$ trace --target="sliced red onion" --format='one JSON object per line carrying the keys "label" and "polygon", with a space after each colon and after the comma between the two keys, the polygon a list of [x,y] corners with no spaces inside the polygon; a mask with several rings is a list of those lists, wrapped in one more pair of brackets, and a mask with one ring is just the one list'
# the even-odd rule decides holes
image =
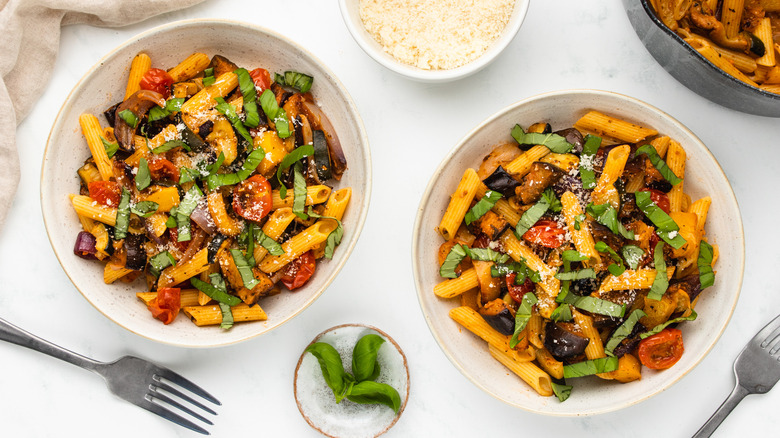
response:
{"label": "sliced red onion", "polygon": [[96,249],[96,238],[90,233],[82,230],[77,236],[74,248],[74,254],[85,259],[96,259],[97,250]]}
{"label": "sliced red onion", "polygon": [[208,234],[214,234],[217,230],[216,224],[210,214],[208,209],[206,197],[202,197],[198,202],[197,206],[190,216],[191,220],[195,223]]}

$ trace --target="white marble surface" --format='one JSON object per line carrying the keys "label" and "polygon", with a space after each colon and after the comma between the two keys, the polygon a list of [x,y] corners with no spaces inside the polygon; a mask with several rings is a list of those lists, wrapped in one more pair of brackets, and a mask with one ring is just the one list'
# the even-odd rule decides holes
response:
{"label": "white marble surface", "polygon": [[[521,428],[530,436],[560,435],[666,437],[691,436],[728,394],[733,386],[732,362],[750,337],[780,311],[780,289],[775,283],[780,237],[771,232],[780,212],[774,191],[778,178],[775,155],[780,133],[780,121],[738,113],[715,105],[682,87],[654,62],[634,33],[619,1],[585,2],[575,0],[533,1],[523,28],[500,58],[485,70],[463,81],[440,85],[415,84],[384,69],[364,54],[347,32],[335,1],[269,1],[211,0],[199,6],[122,29],[104,29],[77,25],[64,29],[60,55],[50,84],[18,131],[22,175],[18,193],[0,237],[0,316],[55,343],[100,360],[111,360],[124,354],[138,354],[170,367],[208,388],[224,402],[212,431],[217,437],[246,433],[261,436],[317,436],[298,413],[293,396],[293,372],[301,350],[322,330],[341,323],[364,322],[386,330],[403,348],[411,365],[411,397],[404,415],[387,436],[486,436]],[[619,412],[584,418],[557,418],[534,415],[509,406],[478,390],[450,364],[431,336],[418,306],[409,257],[414,214],[426,182],[445,153],[471,128],[497,110],[526,96],[566,88],[595,88],[621,92],[649,102],[682,121],[704,141],[720,161],[736,192],[745,225],[747,262],[743,292],[728,329],[711,353],[697,368],[669,390],[652,399]],[[39,207],[40,166],[47,135],[59,107],[82,74],[109,50],[140,31],[175,20],[202,17],[229,18],[249,21],[275,30],[297,41],[323,60],[346,85],[361,112],[371,141],[374,164],[373,201],[362,236],[350,260],[326,293],[297,318],[269,334],[238,345],[212,350],[186,350],[144,340],[107,320],[80,295],[61,270],[46,238]],[[4,436],[195,436],[110,394],[95,375],[15,345],[0,343],[0,433]],[[773,435],[780,427],[777,411],[780,389],[745,399],[714,435],[720,437]]]}

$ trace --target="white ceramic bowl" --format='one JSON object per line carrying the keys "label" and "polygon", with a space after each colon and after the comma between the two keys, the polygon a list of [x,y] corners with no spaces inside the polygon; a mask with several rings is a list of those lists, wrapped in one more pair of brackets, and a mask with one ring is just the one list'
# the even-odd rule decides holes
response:
{"label": "white ceramic bowl", "polygon": [[[430,329],[443,351],[457,368],[478,387],[506,403],[537,413],[564,416],[590,415],[617,410],[647,399],[668,388],[696,366],[712,348],[726,327],[738,299],[743,275],[745,257],[743,228],[737,202],[727,179],[715,158],[701,141],[683,125],[662,111],[638,100],[615,93],[590,90],[569,90],[544,94],[518,102],[496,113],[467,134],[447,155],[433,175],[420,203],[413,236],[413,266],[419,301]],[[718,244],[721,253],[715,267],[717,273],[715,285],[705,290],[697,304],[698,320],[680,325],[685,341],[685,353],[677,364],[668,370],[657,372],[644,368],[641,380],[626,384],[619,384],[595,378],[570,379],[567,383],[575,385],[571,397],[561,404],[555,397],[542,397],[490,356],[485,342],[471,334],[449,318],[448,311],[458,305],[458,300],[443,300],[434,295],[433,286],[442,280],[438,275],[437,252],[442,240],[436,229],[447,206],[449,198],[466,168],[475,168],[499,141],[511,141],[510,130],[517,123],[526,127],[535,122],[548,121],[555,130],[569,127],[590,108],[651,127],[681,143],[688,155],[685,176],[685,191],[694,199],[707,195],[712,198],[706,228],[708,240]]]}
{"label": "white ceramic bowl", "polygon": [[[136,334],[164,343],[190,347],[209,347],[231,344],[265,333],[296,316],[315,300],[334,279],[353,250],[366,218],[371,190],[371,166],[368,139],[356,107],[344,86],[324,64],[310,53],[282,35],[250,24],[217,20],[188,20],[161,26],[134,37],[108,54],[86,73],[67,98],[53,125],[44,155],[41,178],[41,202],[44,221],[52,247],[66,273],[85,298],[107,317]],[[136,292],[145,290],[144,282],[104,284],[102,277],[103,264],[73,256],[75,237],[82,228],[67,196],[80,190],[76,171],[90,154],[78,124],[78,115],[87,112],[99,115],[123,96],[131,59],[141,50],[151,57],[153,67],[170,68],[195,51],[225,56],[240,66],[248,68],[264,67],[271,72],[290,70],[305,72],[314,76],[312,93],[335,127],[348,162],[348,168],[337,187],[353,187],[352,199],[343,219],[345,233],[332,261],[321,262],[309,284],[294,293],[287,292],[261,300],[260,304],[268,315],[268,321],[237,324],[227,331],[217,327],[197,327],[183,315],[167,326],[156,320],[135,296]]]}
{"label": "white ceramic bowl", "polygon": [[384,51],[383,47],[368,33],[361,20],[359,8],[359,0],[339,0],[340,9],[345,23],[350,33],[361,48],[372,58],[380,64],[398,74],[420,82],[446,82],[464,78],[479,71],[494,61],[499,54],[508,46],[519,30],[528,10],[530,0],[516,0],[512,14],[501,35],[495,39],[482,55],[470,62],[457,68],[442,70],[427,70],[403,63]]}

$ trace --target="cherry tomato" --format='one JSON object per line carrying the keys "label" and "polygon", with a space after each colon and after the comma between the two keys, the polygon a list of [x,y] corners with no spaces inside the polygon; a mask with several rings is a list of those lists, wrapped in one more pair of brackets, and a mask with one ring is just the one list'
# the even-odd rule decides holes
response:
{"label": "cherry tomato", "polygon": [[167,179],[175,182],[179,182],[179,169],[170,161],[164,158],[158,157],[153,157],[148,161],[148,166],[152,180],[158,180]]}
{"label": "cherry tomato", "polygon": [[149,304],[149,308],[154,318],[161,320],[166,325],[171,323],[175,319],[179,312],[180,308],[180,288],[162,288],[158,290],[157,295]]}
{"label": "cherry tomato", "polygon": [[516,285],[515,282],[517,274],[513,272],[506,275],[506,283],[509,294],[513,300],[515,300],[517,303],[521,303],[524,295],[529,292],[533,292],[535,288],[533,283],[530,278],[526,277],[525,282],[520,285]]}
{"label": "cherry tomato", "polygon": [[288,264],[282,277],[281,281],[288,290],[293,290],[302,286],[310,279],[314,272],[316,265],[315,257],[311,249]]}
{"label": "cherry tomato", "polygon": [[181,251],[186,251],[191,241],[187,241],[179,242],[178,239],[178,232],[176,227],[168,228],[169,234],[169,240],[175,247]]}
{"label": "cherry tomato", "polygon": [[264,176],[260,175],[254,175],[235,186],[233,190],[233,209],[239,215],[248,220],[257,221],[261,220],[270,212],[272,205],[272,190],[270,184]]}
{"label": "cherry tomato", "polygon": [[141,89],[154,91],[161,94],[166,100],[170,95],[170,87],[173,83],[173,79],[166,71],[155,68],[150,68],[143,76],[139,84]]}
{"label": "cherry tomato", "polygon": [[548,248],[558,248],[563,242],[566,231],[560,228],[557,222],[548,220],[539,221],[525,233],[523,235],[523,239],[532,243],[536,243]]}
{"label": "cherry tomato", "polygon": [[253,70],[249,73],[260,93],[266,89],[270,88],[271,80],[270,74],[266,69],[258,68]]}
{"label": "cherry tomato", "polygon": [[101,204],[111,207],[117,207],[119,204],[121,196],[121,191],[119,183],[112,181],[93,181],[88,184],[89,197]]}
{"label": "cherry tomato", "polygon": [[670,202],[668,196],[664,193],[658,190],[649,188],[643,188],[639,191],[646,191],[650,193],[650,197],[651,201],[668,214],[670,211]]}
{"label": "cherry tomato", "polygon": [[642,340],[639,345],[637,352],[640,360],[644,366],[653,369],[665,369],[669,368],[679,361],[684,351],[682,335],[681,331],[677,329],[667,328],[657,334],[653,335]]}

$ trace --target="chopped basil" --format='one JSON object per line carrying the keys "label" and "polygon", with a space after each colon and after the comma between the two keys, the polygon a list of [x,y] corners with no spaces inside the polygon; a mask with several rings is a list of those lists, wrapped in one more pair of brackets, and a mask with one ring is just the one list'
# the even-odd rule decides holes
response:
{"label": "chopped basil", "polygon": [[259,99],[260,101],[261,107],[266,115],[270,119],[274,119],[276,116],[280,108],[279,107],[274,92],[269,89],[264,90]]}
{"label": "chopped basil", "polygon": [[125,239],[129,225],[130,209],[130,193],[126,188],[122,187],[121,198],[118,206],[116,219],[114,229],[114,237],[118,240]]}
{"label": "chopped basil", "polygon": [[180,170],[180,176],[179,185],[182,185],[188,182],[194,181],[202,175],[198,170],[182,167]]}
{"label": "chopped basil", "polygon": [[560,402],[563,402],[569,398],[573,387],[570,385],[561,384],[551,381],[551,385],[555,396],[559,399]]}
{"label": "chopped basil", "polygon": [[585,141],[582,152],[580,156],[579,172],[582,183],[584,189],[590,190],[595,188],[597,183],[595,177],[595,173],[592,166],[593,164],[593,160],[601,144],[601,138],[597,136],[587,135]]}
{"label": "chopped basil", "polygon": [[[332,259],[336,246],[340,244],[344,234],[342,222],[334,217],[317,215],[313,210],[311,206],[309,206],[308,215],[312,217],[324,219],[331,219],[337,221],[337,228],[328,235],[324,252],[324,258]],[[273,255],[280,255],[284,253],[280,245],[268,237],[264,235],[266,239],[275,244],[278,248],[279,254],[274,254],[261,240],[261,244]]]}
{"label": "chopped basil", "polygon": [[564,301],[579,309],[587,311],[591,313],[618,318],[622,318],[625,314],[626,306],[609,301],[589,296],[584,296],[580,297],[576,296],[567,296]]}
{"label": "chopped basil", "polygon": [[156,277],[160,277],[159,276],[163,269],[167,268],[167,267],[176,265],[176,261],[172,255],[166,250],[159,253],[149,258],[150,269],[150,273]]}
{"label": "chopped basil", "polygon": [[181,147],[189,151],[190,147],[182,140],[171,140],[164,143],[158,147],[152,149],[153,154],[159,154],[167,152],[177,147]]}
{"label": "chopped basil", "polygon": [[698,265],[700,282],[702,290],[713,285],[714,283],[715,275],[712,268],[713,254],[713,247],[703,240],[700,243],[699,252],[697,262]]}
{"label": "chopped basil", "polygon": [[260,119],[256,101],[256,88],[253,80],[246,69],[240,68],[234,71],[238,78],[239,84],[239,88],[243,97],[243,106],[246,116],[244,123],[250,127],[256,127],[259,125]]}
{"label": "chopped basil", "polygon": [[240,250],[236,249],[231,249],[230,252],[237,269],[242,279],[244,287],[251,290],[261,282],[255,278],[250,265]]}
{"label": "chopped basil", "polygon": [[515,348],[519,341],[518,336],[526,326],[531,316],[533,305],[537,303],[538,301],[537,297],[531,292],[527,292],[523,297],[516,312],[515,323],[515,329],[509,343],[510,348]]}
{"label": "chopped basil", "polygon": [[276,128],[277,134],[280,138],[284,139],[289,137],[293,134],[290,129],[290,124],[288,120],[287,114],[285,110],[280,108],[273,120]]}
{"label": "chopped basil", "polygon": [[135,130],[139,121],[138,117],[134,113],[128,109],[126,109],[116,114],[128,125]]}
{"label": "chopped basil", "polygon": [[694,321],[697,317],[697,313],[691,309],[691,314],[686,317],[680,317],[669,320],[665,322],[654,327],[649,331],[640,335],[640,339],[644,339],[648,337],[656,334],[660,332],[665,329],[669,325],[685,321]]}
{"label": "chopped basil", "polygon": [[650,192],[646,191],[635,191],[636,204],[640,209],[650,220],[656,227],[656,234],[674,248],[678,249],[685,245],[686,241],[679,233],[679,227],[670,216],[666,213],[652,201]]}
{"label": "chopped basil", "polygon": [[135,176],[135,185],[138,190],[141,191],[148,187],[151,182],[151,177],[149,169],[147,160],[144,158],[140,158],[137,172]]}
{"label": "chopped basil", "polygon": [[567,261],[586,261],[590,259],[590,257],[579,252],[575,250],[565,250],[562,255],[562,260]]}
{"label": "chopped basil", "polygon": [[605,345],[605,353],[609,356],[614,356],[613,351],[623,340],[631,334],[636,324],[642,317],[646,316],[646,313],[640,309],[635,309],[628,317],[613,333],[608,341]]}
{"label": "chopped basil", "polygon": [[496,263],[503,264],[510,260],[509,256],[493,250],[489,248],[466,248],[467,255],[474,260],[481,261],[491,261]]}
{"label": "chopped basil", "polygon": [[625,272],[625,267],[621,258],[616,252],[603,241],[600,241],[595,244],[595,249],[600,252],[607,252],[610,256],[618,264],[610,264],[608,267],[609,272],[614,276],[618,276]]}
{"label": "chopped basil", "polygon": [[466,246],[459,244],[455,244],[450,250],[439,270],[440,276],[446,278],[457,278],[458,276],[455,270],[462,260],[466,257],[468,248]]}
{"label": "chopped basil", "polygon": [[209,86],[215,83],[216,79],[214,76],[214,69],[215,68],[211,67],[204,70],[204,77],[202,81],[203,85],[205,86]]}
{"label": "chopped basil", "polygon": [[625,261],[629,266],[632,270],[636,270],[638,266],[642,259],[644,252],[641,248],[635,245],[626,245],[621,248],[621,252]]}
{"label": "chopped basil", "polygon": [[279,190],[281,199],[286,198],[287,187],[283,184],[281,175],[291,166],[303,158],[311,156],[314,154],[314,150],[313,145],[304,145],[298,147],[284,157],[278,167],[276,174],[277,179],[280,184]]}
{"label": "chopped basil", "polygon": [[285,71],[284,76],[284,84],[292,87],[300,91],[301,93],[305,93],[309,91],[312,85],[313,81],[313,77],[305,74],[293,71]]}
{"label": "chopped basil", "polygon": [[536,133],[526,133],[520,125],[515,125],[511,132],[512,137],[521,145],[542,145],[547,147],[551,151],[555,153],[568,153],[573,147],[573,145],[567,142],[565,138],[557,134],[552,133],[548,134]]}
{"label": "chopped basil", "polygon": [[157,106],[153,107],[149,112],[148,117],[149,122],[152,122],[163,119],[176,112],[180,112],[181,107],[185,100],[184,98],[173,98],[166,101],[165,107],[161,107]]}
{"label": "chopped basil", "polygon": [[580,214],[574,217],[574,229],[578,231],[581,229],[581,223],[586,220],[586,216],[584,214]]}
{"label": "chopped basil", "polygon": [[562,304],[555,309],[551,314],[550,319],[553,321],[557,322],[572,321],[573,317],[571,309],[571,305],[567,304]]}
{"label": "chopped basil", "polygon": [[587,213],[591,215],[597,222],[609,228],[614,234],[623,236],[625,238],[631,240],[635,239],[634,233],[625,228],[618,218],[618,211],[608,203],[597,205],[590,203],[586,208]]}
{"label": "chopped basil", "polygon": [[302,172],[302,165],[299,161],[294,164],[294,185],[293,190],[294,194],[292,212],[301,219],[304,220],[308,219],[308,215],[304,212],[305,204],[307,197],[307,187],[305,178]]}
{"label": "chopped basil", "polygon": [[596,359],[584,361],[563,366],[564,378],[571,378],[580,377],[614,371],[618,369],[618,357],[605,357]]}
{"label": "chopped basil", "polygon": [[[218,174],[211,171],[206,179],[207,187],[211,190],[221,186],[234,185],[249,178],[263,160],[265,153],[261,147],[253,150],[249,154],[242,165],[241,169],[235,173],[225,174]],[[217,164],[224,160],[224,154],[220,153],[220,156],[215,164]]]}
{"label": "chopped basil", "polygon": [[489,211],[502,196],[500,192],[488,190],[484,196],[465,214],[464,220],[467,226],[476,221]]}
{"label": "chopped basil", "polygon": [[568,272],[562,272],[556,273],[555,278],[562,280],[570,281],[584,279],[589,279],[596,278],[595,272],[593,268],[587,268],[576,271]]}
{"label": "chopped basil", "polygon": [[207,166],[205,170],[205,173],[209,175],[216,174],[219,170],[225,160],[225,156],[223,152],[220,152],[215,162]]}
{"label": "chopped basil", "polygon": [[176,218],[178,237],[178,242],[188,241],[191,239],[190,224],[190,216],[197,206],[198,202],[203,195],[203,194],[197,185],[193,185],[188,192],[186,192],[177,209]]}
{"label": "chopped basil", "polygon": [[546,213],[548,209],[554,211],[557,203],[558,210],[560,210],[560,202],[556,197],[552,189],[547,188],[540,199],[532,207],[525,211],[518,222],[515,229],[515,234],[519,239]]}
{"label": "chopped basil", "polygon": [[515,282],[516,286],[525,283],[526,278],[530,278],[532,282],[537,283],[541,281],[541,276],[538,272],[533,270],[525,264],[525,259],[521,262],[514,262],[506,264],[502,263],[498,263],[491,266],[491,277],[504,277],[511,273],[516,273]]}
{"label": "chopped basil", "polygon": [[159,204],[155,202],[151,201],[141,201],[136,204],[130,208],[131,212],[137,215],[145,218],[149,217],[157,211]]}
{"label": "chopped basil", "polygon": [[234,319],[231,308],[229,305],[220,302],[219,305],[222,315],[222,321],[220,325],[220,328],[225,330],[229,329],[234,325]]}
{"label": "chopped basil", "polygon": [[165,224],[167,228],[176,228],[177,226],[176,215],[177,217],[177,207],[173,206],[169,212],[169,216]]}
{"label": "chopped basil", "polygon": [[665,261],[663,255],[663,242],[658,242],[654,250],[654,260],[656,275],[653,283],[647,295],[647,299],[660,300],[668,288],[669,283],[667,275],[667,271]]}
{"label": "chopped basil", "polygon": [[227,102],[221,97],[217,97],[213,99],[219,103],[215,108],[229,120],[235,129],[250,145],[253,144],[253,140],[243,123],[237,114],[233,105]]}
{"label": "chopped basil", "polygon": [[[196,277],[192,277],[190,281],[193,286],[216,301],[232,306],[238,305],[241,301],[241,299],[235,296],[229,294],[223,290],[201,280]],[[219,276],[219,274],[211,274],[211,276]]]}
{"label": "chopped basil", "polygon": [[638,148],[635,154],[636,156],[644,154],[649,158],[652,164],[667,181],[673,185],[676,185],[683,181],[671,170],[652,145],[647,144]]}
{"label": "chopped basil", "polygon": [[107,154],[108,158],[112,158],[115,155],[119,148],[118,143],[114,142],[110,142],[102,136],[100,136],[101,141]]}
{"label": "chopped basil", "polygon": [[278,73],[274,73],[274,82],[284,86],[286,83],[284,75]]}

